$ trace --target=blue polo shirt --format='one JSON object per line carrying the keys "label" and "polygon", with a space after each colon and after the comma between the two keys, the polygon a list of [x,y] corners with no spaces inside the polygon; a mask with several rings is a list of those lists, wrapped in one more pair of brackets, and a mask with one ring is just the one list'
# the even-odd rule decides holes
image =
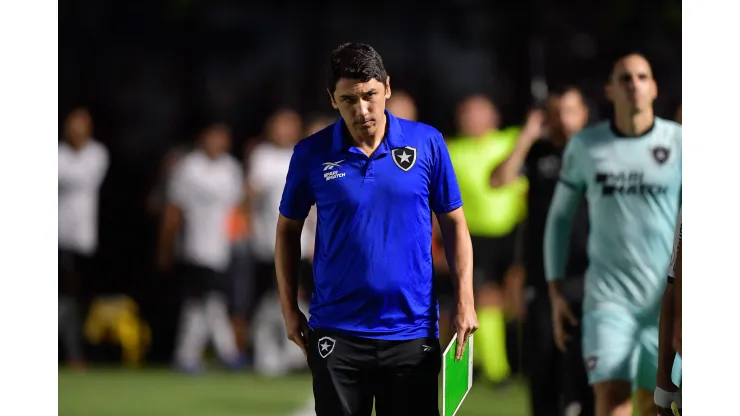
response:
{"label": "blue polo shirt", "polygon": [[394,117],[386,110],[388,132],[374,155],[368,157],[353,145],[342,120],[303,140],[295,146],[280,206],[280,213],[289,219],[304,220],[312,205],[316,203],[318,219],[313,264],[315,285],[310,304],[310,327],[331,330],[357,337],[391,340],[406,340],[431,336],[438,337],[438,307],[433,287],[432,244],[432,212],[443,213],[462,207],[462,199],[450,158],[442,135],[431,126]]}

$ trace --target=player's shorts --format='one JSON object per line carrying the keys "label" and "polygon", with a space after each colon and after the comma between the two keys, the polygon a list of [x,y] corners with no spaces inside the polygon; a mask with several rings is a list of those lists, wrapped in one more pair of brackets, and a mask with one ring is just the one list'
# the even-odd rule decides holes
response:
{"label": "player's shorts", "polygon": [[516,236],[517,232],[516,229],[507,235],[499,237],[493,237],[471,236],[474,260],[474,284],[476,288],[487,283],[493,283],[501,286],[504,282],[504,278],[507,271],[514,263],[514,256],[516,244]]}
{"label": "player's shorts", "polygon": [[186,262],[179,264],[179,270],[178,275],[181,276],[184,284],[184,294],[186,298],[195,298],[199,299],[208,294],[214,292],[223,294],[227,293],[229,282],[227,272],[218,271],[211,268]]}
{"label": "player's shorts", "polygon": [[[618,380],[631,381],[636,388],[655,389],[656,379],[658,359],[658,317],[649,321],[639,320],[625,309],[617,306],[609,306],[585,311],[582,319],[583,335],[582,343],[584,359],[588,374],[589,384]],[[680,372],[680,360],[677,360],[673,370]]]}

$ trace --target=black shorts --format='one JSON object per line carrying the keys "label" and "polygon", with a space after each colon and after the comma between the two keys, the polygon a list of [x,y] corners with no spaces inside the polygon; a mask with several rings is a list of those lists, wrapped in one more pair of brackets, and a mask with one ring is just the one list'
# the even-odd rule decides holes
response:
{"label": "black shorts", "polygon": [[184,263],[179,266],[177,275],[183,279],[184,287],[184,296],[187,298],[203,298],[206,294],[215,292],[222,294],[226,294],[229,283],[227,272],[221,272],[205,266],[197,265],[190,263]]}
{"label": "black shorts", "polygon": [[423,338],[407,341],[384,341],[345,336],[333,332],[316,329],[309,332],[308,363],[312,373],[316,416],[371,416],[374,401],[377,416],[400,415],[438,416],[438,376],[441,369],[442,357],[439,341],[435,338]]}
{"label": "black shorts", "polygon": [[488,283],[493,283],[501,286],[504,282],[504,278],[507,271],[514,263],[514,257],[517,231],[516,229],[509,234],[501,237],[489,237],[471,236],[474,260],[474,283],[476,287]]}
{"label": "black shorts", "polygon": [[92,282],[92,275],[94,272],[94,264],[93,257],[60,248],[58,251],[58,291],[60,295],[65,295],[77,297],[83,295],[83,289],[89,288]]}

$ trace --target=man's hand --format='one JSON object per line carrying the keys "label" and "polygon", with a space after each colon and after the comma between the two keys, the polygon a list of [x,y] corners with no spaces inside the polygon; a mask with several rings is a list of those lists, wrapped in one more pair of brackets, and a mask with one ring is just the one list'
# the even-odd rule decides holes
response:
{"label": "man's hand", "polygon": [[454,323],[457,333],[456,351],[455,358],[458,360],[462,359],[464,349],[467,343],[469,336],[477,330],[479,326],[476,313],[473,304],[470,305],[458,306]]}
{"label": "man's hand", "polygon": [[309,330],[306,317],[300,310],[297,309],[288,313],[284,314],[285,325],[287,333],[287,338],[293,342],[301,348],[307,358],[308,332]]}
{"label": "man's hand", "polygon": [[565,298],[561,295],[558,294],[551,297],[553,326],[556,347],[562,352],[567,351],[566,344],[570,339],[565,328],[565,320],[572,326],[577,326],[578,322],[571,310]]}
{"label": "man's hand", "polygon": [[526,271],[521,265],[516,265],[509,268],[506,274],[504,288],[505,295],[504,300],[504,310],[509,317],[521,320],[525,318],[527,310],[525,295]]}
{"label": "man's hand", "polygon": [[533,143],[543,136],[546,117],[545,111],[540,109],[534,109],[528,114],[526,122],[520,134],[520,139],[526,141],[531,144]]}
{"label": "man's hand", "polygon": [[677,387],[673,385],[673,383],[664,379],[662,381],[659,372],[657,387],[654,393],[654,400],[656,412],[658,416],[674,416],[672,405],[675,402],[680,402],[678,395]]}

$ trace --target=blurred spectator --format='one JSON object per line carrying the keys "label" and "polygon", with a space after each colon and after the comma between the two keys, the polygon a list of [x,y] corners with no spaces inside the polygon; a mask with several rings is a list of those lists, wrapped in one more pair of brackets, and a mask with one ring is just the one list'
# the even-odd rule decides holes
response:
{"label": "blurred spectator", "polygon": [[507,380],[511,372],[506,348],[506,321],[504,316],[502,290],[508,270],[513,265],[515,242],[515,229],[526,213],[525,199],[526,179],[520,179],[503,187],[491,187],[491,175],[495,168],[505,160],[515,146],[519,129],[499,130],[500,122],[498,108],[484,95],[473,95],[463,100],[458,106],[457,115],[459,137],[448,141],[448,147],[465,203],[465,214],[473,245],[474,259],[474,280],[476,287],[476,304],[480,326],[476,334],[476,357],[486,379],[496,383]]}
{"label": "blurred spectator", "polygon": [[164,213],[167,202],[167,185],[171,175],[180,162],[188,153],[188,147],[177,145],[171,148],[165,155],[159,171],[154,185],[147,198],[147,210],[150,215],[155,216],[159,216]]}
{"label": "blurred spectator", "polygon": [[[280,376],[295,371],[308,368],[307,360],[300,347],[288,339],[285,323],[277,291],[271,291],[263,296],[260,300],[254,318],[254,356],[255,370],[265,376]],[[298,289],[298,307],[309,319],[309,305],[311,290],[306,283],[302,281]]]}
{"label": "blurred spectator", "polygon": [[[256,299],[275,288],[276,282],[274,260],[274,253],[279,207],[294,146],[301,138],[303,132],[301,118],[294,110],[282,109],[270,116],[265,125],[265,140],[257,145],[252,151],[248,162],[247,185],[253,220],[252,246],[254,255]],[[307,265],[312,256],[315,231],[315,206],[306,221],[302,237],[302,262]],[[310,266],[301,268],[310,272]]]}
{"label": "blurred spectator", "polygon": [[410,95],[404,91],[400,90],[396,90],[392,92],[391,98],[386,102],[386,107],[391,113],[397,117],[417,122],[418,116],[416,104]]}
{"label": "blurred spectator", "polygon": [[[565,354],[560,354],[554,343],[551,308],[544,272],[543,255],[543,238],[548,209],[559,177],[563,150],[568,140],[585,126],[588,120],[588,110],[580,90],[573,87],[568,87],[550,97],[546,117],[546,129],[538,128],[541,124],[540,116],[533,113],[530,117],[531,126],[525,127],[515,150],[504,164],[509,171],[509,176],[501,180],[505,183],[512,180],[511,174],[523,172],[529,180],[528,205],[528,216],[523,232],[519,234],[523,248],[519,261],[526,276],[527,301],[523,290],[514,290],[508,293],[517,308],[526,308],[524,335],[525,366],[530,389],[530,407],[534,416],[549,415],[556,409],[558,414],[579,414],[584,416],[593,414],[593,395],[588,383],[579,342],[572,343]],[[588,214],[585,197],[580,207],[571,236],[570,259],[568,267],[568,277],[563,283],[572,311],[580,316],[583,297],[584,276],[587,265]],[[576,327],[570,335],[575,339],[580,339],[580,330]]]}
{"label": "blurred spectator", "polygon": [[166,208],[160,235],[159,266],[166,271],[173,265],[173,243],[182,228],[183,234],[182,255],[176,273],[184,281],[185,295],[180,317],[181,321],[175,355],[175,363],[182,371],[191,372],[200,370],[203,351],[209,339],[213,340],[216,351],[222,361],[231,368],[239,367],[241,362],[228,316],[225,294],[228,284],[226,272],[230,262],[230,246],[228,228],[229,216],[235,206],[243,199],[244,187],[242,170],[237,161],[227,153],[231,143],[231,131],[227,126],[218,124],[210,127],[203,133],[200,146],[185,157],[173,172],[168,188],[168,204]]}
{"label": "blurred spectator", "polygon": [[83,288],[88,289],[92,286],[95,273],[95,257],[98,246],[98,225],[99,191],[109,166],[109,155],[105,146],[92,138],[92,117],[86,109],[76,109],[68,115],[65,125],[64,140],[58,144],[58,225],[59,333],[65,349],[67,359],[71,366],[78,368],[83,367],[83,353],[81,337],[81,312],[86,296],[81,295]]}
{"label": "blurred spectator", "polygon": [[312,114],[307,117],[306,122],[306,126],[304,132],[304,137],[307,137],[316,133],[332,124],[336,121],[336,118],[327,115],[317,114]]}

